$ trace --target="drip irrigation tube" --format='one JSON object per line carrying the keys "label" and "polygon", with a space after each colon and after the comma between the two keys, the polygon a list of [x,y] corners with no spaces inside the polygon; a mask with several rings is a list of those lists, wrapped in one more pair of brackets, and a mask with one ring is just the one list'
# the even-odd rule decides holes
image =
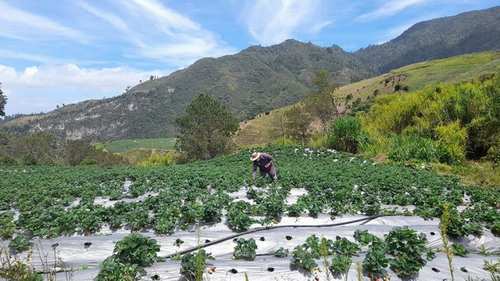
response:
{"label": "drip irrigation tube", "polygon": [[170,254],[164,257],[164,258],[168,259],[178,255],[182,255],[210,246],[229,240],[245,235],[253,233],[275,229],[284,228],[301,228],[324,227],[332,227],[346,225],[359,222],[363,222],[365,224],[370,221],[384,216],[386,215],[375,215],[364,218],[358,219],[337,223],[326,224],[310,225],[292,225],[294,224],[286,225],[268,226],[255,228],[239,233],[235,234],[212,241],[204,244],[189,248],[185,250]]}

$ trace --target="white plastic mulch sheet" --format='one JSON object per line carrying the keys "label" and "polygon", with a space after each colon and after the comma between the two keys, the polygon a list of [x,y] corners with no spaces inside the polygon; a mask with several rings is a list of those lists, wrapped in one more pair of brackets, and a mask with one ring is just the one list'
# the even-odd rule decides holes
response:
{"label": "white plastic mulch sheet", "polygon": [[[305,241],[307,237],[313,234],[335,240],[336,235],[352,240],[355,229],[367,230],[371,233],[381,237],[396,226],[408,226],[427,235],[430,247],[442,247],[437,220],[425,220],[419,217],[394,216],[375,219],[363,225],[359,223],[335,227],[285,228],[259,232],[243,236],[243,238],[254,238],[258,246],[257,254],[272,253],[281,247],[291,250]],[[245,272],[250,280],[326,280],[325,272],[318,272],[308,275],[290,269],[291,258],[276,258],[272,256],[258,256],[255,261],[241,261],[231,259],[235,243],[231,240],[205,248],[216,258],[208,263],[215,268],[215,272],[207,275],[208,280],[245,280]],[[129,233],[125,231],[89,236],[73,236],[34,242],[47,252],[49,261],[53,258],[52,245],[59,244],[56,248],[58,258],[74,269],[71,280],[79,281],[91,280],[97,275],[99,263],[112,254],[114,244]],[[170,236],[157,236],[152,233],[143,233],[144,235],[155,238],[161,246],[160,257],[206,242],[234,234],[226,225],[220,223],[215,225],[201,227],[198,239],[196,232],[179,231]],[[492,261],[498,260],[499,256],[487,256],[471,253],[466,258],[454,257],[455,280],[464,280],[468,277],[489,279],[488,273],[482,269],[485,260]],[[439,252],[420,272],[417,280],[450,280],[446,256]],[[142,280],[152,280],[151,276],[158,275],[163,280],[179,280],[180,261],[166,260],[146,269],[147,273]],[[345,216],[332,220],[326,215],[321,215],[317,218],[305,217],[296,218],[284,217],[279,224],[321,224],[334,223],[357,219],[364,216]],[[500,247],[500,240],[486,231],[482,238],[473,238],[463,241],[465,246],[477,253],[478,247],[483,246],[490,251],[498,251]],[[355,258],[348,275],[350,280],[356,280],[356,262],[364,260],[362,254]],[[39,255],[35,249],[33,260],[35,266],[40,267]],[[173,245],[177,237],[185,242],[178,248]],[[389,269],[391,280],[399,280]],[[58,280],[66,280],[62,272]],[[290,241],[286,236],[292,236]]]}

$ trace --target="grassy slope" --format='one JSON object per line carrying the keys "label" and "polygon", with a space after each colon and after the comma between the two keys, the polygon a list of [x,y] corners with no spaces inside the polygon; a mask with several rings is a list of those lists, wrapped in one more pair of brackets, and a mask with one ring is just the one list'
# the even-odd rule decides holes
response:
{"label": "grassy slope", "polygon": [[[428,85],[435,84],[441,82],[457,82],[472,79],[481,75],[500,71],[500,52],[485,52],[465,55],[431,61],[427,61],[406,66],[376,77],[364,80],[344,86],[338,89],[335,94],[339,96],[344,97],[351,94],[354,101],[358,98],[364,100],[376,90],[381,94],[389,94],[393,92],[394,87],[392,83],[401,77],[401,85],[408,86],[410,91],[416,90]],[[242,146],[246,146],[259,145],[271,143],[280,137],[280,122],[283,112],[287,107],[271,111],[268,115],[261,115],[254,119],[247,121],[241,125],[241,130],[235,138],[235,144]],[[390,83],[384,83],[387,79]]]}
{"label": "grassy slope", "polygon": [[175,138],[151,138],[147,139],[127,139],[119,140],[108,142],[103,144],[105,149],[111,152],[116,153],[121,153],[126,152],[131,150],[142,149],[151,149],[168,150],[173,149],[175,144],[176,140]]}

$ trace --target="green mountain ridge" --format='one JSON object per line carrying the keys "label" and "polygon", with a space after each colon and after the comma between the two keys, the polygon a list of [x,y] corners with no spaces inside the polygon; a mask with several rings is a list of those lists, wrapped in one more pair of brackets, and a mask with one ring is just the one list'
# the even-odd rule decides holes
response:
{"label": "green mountain ridge", "polygon": [[[0,127],[12,132],[21,133],[40,131],[47,131],[68,139],[90,138],[96,140],[176,136],[175,119],[183,113],[185,108],[196,95],[204,93],[216,97],[229,107],[240,120],[250,119],[260,113],[292,104],[302,99],[305,95],[313,90],[312,79],[316,71],[323,69],[331,73],[330,82],[345,85],[381,74],[385,69],[431,59],[478,51],[500,49],[500,6],[490,9],[466,13],[451,17],[433,20],[417,24],[395,39],[387,43],[350,53],[337,46],[320,47],[310,43],[304,43],[294,40],[287,40],[280,44],[268,47],[252,46],[236,54],[215,58],[203,58],[188,67],[161,78],[142,83],[132,88],[122,95],[107,99],[86,101],[66,106],[44,114],[24,115],[8,118],[0,124]],[[449,32],[442,32],[443,28],[448,28]],[[481,27],[484,32],[477,32]],[[449,24],[457,24],[456,28]]]}

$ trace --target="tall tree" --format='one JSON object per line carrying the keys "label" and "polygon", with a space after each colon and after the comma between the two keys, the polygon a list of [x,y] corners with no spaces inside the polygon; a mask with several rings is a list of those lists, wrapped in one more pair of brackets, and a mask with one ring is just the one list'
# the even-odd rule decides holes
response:
{"label": "tall tree", "polygon": [[329,76],[330,76],[328,71],[326,70],[320,70],[316,72],[314,77],[312,81],[313,83],[316,88],[317,93],[324,93],[329,92],[330,88]]}
{"label": "tall tree", "polygon": [[0,84],[0,117],[3,116],[5,116],[5,106],[7,101],[7,97],[4,94],[1,88],[1,82]]}
{"label": "tall tree", "polygon": [[222,153],[226,150],[231,137],[238,129],[238,121],[225,106],[209,95],[202,94],[192,100],[191,104],[186,109],[186,114],[176,120],[180,133],[178,137],[178,146],[181,151],[185,153],[189,159],[210,159]]}
{"label": "tall tree", "polygon": [[295,105],[284,113],[285,117],[285,127],[287,132],[289,136],[297,140],[299,140],[304,144],[310,132],[309,127],[312,121],[312,116],[306,111],[304,106],[299,104],[300,105]]}
{"label": "tall tree", "polygon": [[332,102],[336,99],[334,95],[335,90],[337,86],[334,84],[329,82],[329,73],[325,70],[321,70],[316,73],[313,79],[313,84],[315,85],[316,91],[304,99],[305,108],[313,117],[318,118],[321,122],[323,128],[326,128],[327,123],[335,116],[338,111],[336,102]]}

